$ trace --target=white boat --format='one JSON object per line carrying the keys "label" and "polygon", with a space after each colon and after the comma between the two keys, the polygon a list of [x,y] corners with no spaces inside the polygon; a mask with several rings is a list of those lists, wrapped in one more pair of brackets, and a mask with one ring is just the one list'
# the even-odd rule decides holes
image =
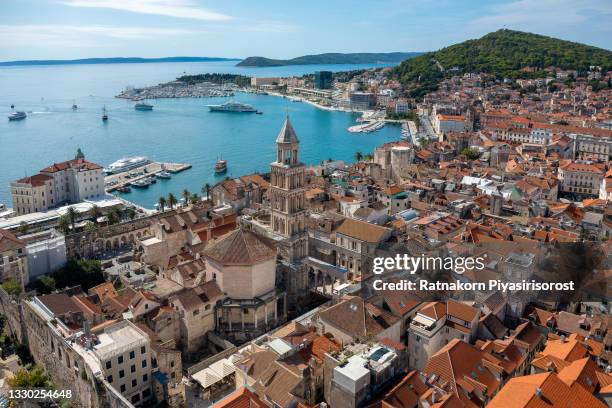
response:
{"label": "white boat", "polygon": [[8,117],[9,121],[15,121],[25,119],[27,116],[25,112],[21,111],[17,111],[9,114]]}
{"label": "white boat", "polygon": [[257,112],[257,109],[251,105],[239,102],[232,101],[219,105],[208,105],[209,111],[235,112]]}
{"label": "white boat", "polygon": [[119,173],[128,171],[133,169],[139,167],[149,164],[150,160],[146,157],[141,156],[139,157],[123,158],[111,164],[106,168],[104,170],[105,173],[112,174]]}
{"label": "white boat", "polygon": [[171,178],[171,174],[168,171],[164,170],[156,174],[156,177],[162,179],[169,179]]}

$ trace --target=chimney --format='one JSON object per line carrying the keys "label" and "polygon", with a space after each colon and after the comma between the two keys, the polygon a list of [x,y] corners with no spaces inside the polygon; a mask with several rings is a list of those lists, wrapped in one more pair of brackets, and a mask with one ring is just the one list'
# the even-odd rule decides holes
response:
{"label": "chimney", "polygon": [[537,387],[535,391],[535,396],[539,398],[543,397],[542,396],[542,389],[538,387]]}
{"label": "chimney", "polygon": [[565,343],[566,338],[565,335],[561,335],[560,337],[560,341],[561,343]]}

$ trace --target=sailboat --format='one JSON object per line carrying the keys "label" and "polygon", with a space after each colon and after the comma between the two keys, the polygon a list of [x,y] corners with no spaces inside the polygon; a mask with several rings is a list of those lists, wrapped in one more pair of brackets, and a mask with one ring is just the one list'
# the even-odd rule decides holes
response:
{"label": "sailboat", "polygon": [[103,108],[103,112],[102,119],[103,121],[107,121],[108,120],[108,116],[107,111],[105,105]]}

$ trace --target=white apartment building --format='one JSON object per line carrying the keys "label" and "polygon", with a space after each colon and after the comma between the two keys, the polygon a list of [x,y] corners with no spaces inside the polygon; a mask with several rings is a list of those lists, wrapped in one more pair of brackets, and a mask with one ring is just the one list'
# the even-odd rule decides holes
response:
{"label": "white apartment building", "polygon": [[108,383],[130,401],[133,405],[138,405],[152,397],[151,380],[152,375],[151,370],[152,365],[150,339],[145,333],[129,321],[124,320],[104,329],[102,333],[97,334],[93,347],[93,355],[99,360],[100,366]]}
{"label": "white apartment building", "polygon": [[21,215],[44,211],[65,204],[83,202],[81,201],[103,198],[105,194],[103,169],[100,165],[87,161],[81,155],[74,159],[60,163],[55,163],[43,169],[36,175],[23,178],[11,183],[11,191],[13,208],[17,215]]}
{"label": "white apartment building", "polygon": [[465,121],[465,117],[462,115],[452,115],[438,114],[434,116],[433,125],[434,129],[438,135],[446,134],[452,132],[460,133],[466,131]]}
{"label": "white apartment building", "polygon": [[569,162],[559,167],[558,178],[560,186],[559,190],[563,192],[587,195],[595,196],[599,196],[601,186],[604,175],[604,170],[590,162]]}

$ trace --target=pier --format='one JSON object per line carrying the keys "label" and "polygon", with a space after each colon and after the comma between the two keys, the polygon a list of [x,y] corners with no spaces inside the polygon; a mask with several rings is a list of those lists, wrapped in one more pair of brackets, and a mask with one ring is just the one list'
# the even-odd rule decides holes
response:
{"label": "pier", "polygon": [[149,164],[139,167],[127,171],[106,176],[105,179],[105,190],[109,193],[123,187],[129,186],[132,182],[153,176],[154,177],[159,173],[164,170],[172,174],[181,172],[191,168],[192,164],[174,163],[151,162]]}

